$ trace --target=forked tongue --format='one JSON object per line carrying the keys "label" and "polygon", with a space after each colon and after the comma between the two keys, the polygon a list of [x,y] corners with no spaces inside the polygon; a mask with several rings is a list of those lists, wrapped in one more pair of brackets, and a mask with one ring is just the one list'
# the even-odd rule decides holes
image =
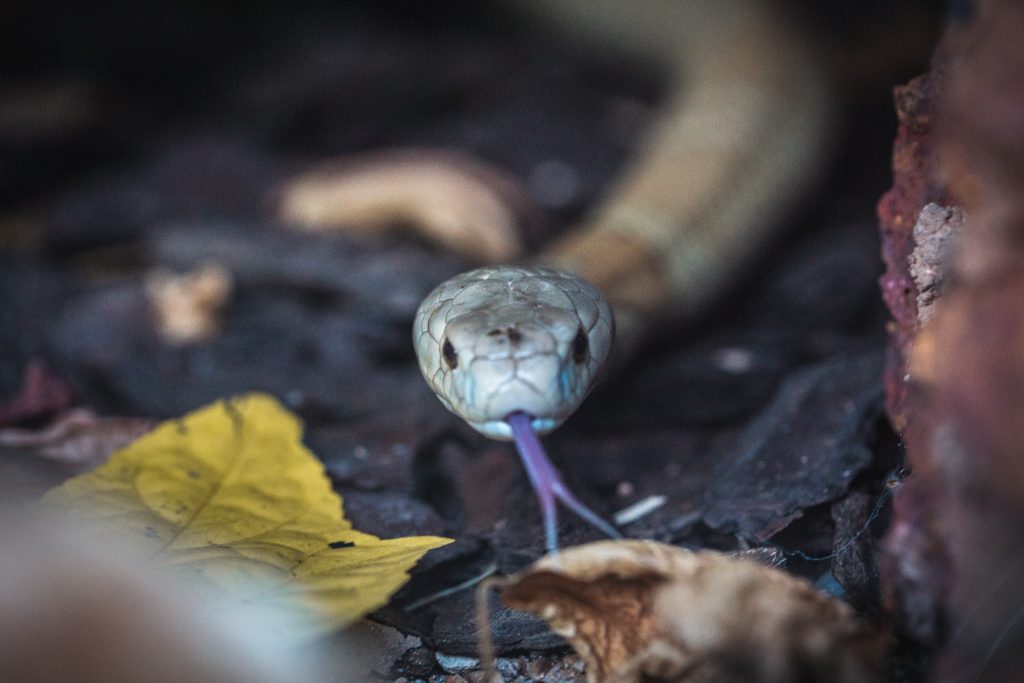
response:
{"label": "forked tongue", "polygon": [[584,504],[568,489],[546,454],[532,425],[530,416],[524,412],[518,411],[510,414],[506,419],[511,428],[515,444],[540,503],[543,517],[548,553],[554,553],[558,551],[556,498],[577,515],[612,538],[622,538],[621,534]]}

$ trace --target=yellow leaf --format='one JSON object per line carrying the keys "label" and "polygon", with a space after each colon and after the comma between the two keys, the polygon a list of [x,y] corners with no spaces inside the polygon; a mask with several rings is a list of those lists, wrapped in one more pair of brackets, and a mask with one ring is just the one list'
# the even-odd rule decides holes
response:
{"label": "yellow leaf", "polygon": [[342,500],[333,490],[319,460],[301,443],[300,421],[268,395],[251,394],[207,407],[179,419],[166,422],[128,447],[113,454],[106,464],[91,472],[71,479],[45,494],[40,504],[51,512],[76,519],[92,542],[116,541],[120,548],[127,539],[147,564],[206,579],[231,595],[260,605],[300,605],[314,632],[342,626],[385,604],[392,594],[408,580],[408,571],[428,551],[452,541],[437,537],[412,537],[384,540],[354,530],[342,514]]}

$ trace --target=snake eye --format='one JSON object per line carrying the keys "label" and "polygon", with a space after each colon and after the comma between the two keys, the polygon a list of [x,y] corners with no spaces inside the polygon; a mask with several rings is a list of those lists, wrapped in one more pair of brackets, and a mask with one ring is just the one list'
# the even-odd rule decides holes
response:
{"label": "snake eye", "polygon": [[588,336],[580,326],[572,342],[572,353],[574,362],[578,364],[585,362],[588,356],[589,342]]}
{"label": "snake eye", "polygon": [[445,339],[442,345],[442,355],[449,368],[454,369],[458,366],[458,359],[457,354],[453,346],[449,340]]}

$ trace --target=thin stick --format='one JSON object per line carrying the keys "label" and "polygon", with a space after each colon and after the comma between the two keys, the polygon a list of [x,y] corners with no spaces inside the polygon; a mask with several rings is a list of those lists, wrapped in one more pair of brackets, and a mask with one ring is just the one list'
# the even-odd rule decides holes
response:
{"label": "thin stick", "polygon": [[405,607],[405,611],[410,612],[421,608],[432,603],[460,592],[474,586],[497,572],[497,565],[493,563],[489,563],[485,568],[483,572],[464,581],[421,598],[409,604]]}
{"label": "thin stick", "polygon": [[491,576],[485,579],[478,585],[475,595],[475,606],[477,627],[479,634],[479,652],[481,665],[485,673],[485,682],[490,683],[501,683],[501,677],[496,668],[493,642],[490,625],[489,595],[492,588],[496,587],[500,588],[508,584],[508,578]]}

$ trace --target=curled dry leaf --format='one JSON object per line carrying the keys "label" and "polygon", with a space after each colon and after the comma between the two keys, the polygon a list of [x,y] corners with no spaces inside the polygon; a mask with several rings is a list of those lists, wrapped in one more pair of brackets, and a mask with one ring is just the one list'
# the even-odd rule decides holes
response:
{"label": "curled dry leaf", "polygon": [[277,191],[275,201],[277,214],[282,221],[299,228],[313,230],[343,229],[349,232],[375,233],[398,227],[408,228],[446,249],[476,261],[499,262],[513,260],[524,252],[519,230],[531,208],[526,191],[509,176],[468,156],[447,151],[415,150],[383,153],[359,159],[325,163],[288,181]]}
{"label": "curled dry leaf", "polygon": [[0,446],[4,446],[26,450],[39,457],[69,465],[81,470],[91,469],[103,463],[115,451],[127,446],[151,430],[156,425],[154,421],[143,418],[113,417],[100,417],[86,409],[75,409],[65,413],[47,427],[38,431],[10,428],[0,430]]}
{"label": "curled dry leaf", "polygon": [[588,680],[597,683],[608,681],[750,682],[781,683],[794,680],[851,683],[881,680],[885,641],[880,633],[857,620],[849,606],[814,589],[807,581],[749,559],[709,551],[695,552],[667,545],[641,541],[606,541],[576,547],[542,559],[509,580],[502,590],[502,598],[510,607],[527,610],[545,619],[554,631],[565,637],[585,661]]}
{"label": "curled dry leaf", "polygon": [[203,342],[211,338],[219,328],[219,314],[234,288],[230,273],[220,265],[207,263],[188,273],[178,275],[164,269],[157,269],[146,277],[145,289],[156,318],[158,331],[167,342],[177,345],[184,345]]}

